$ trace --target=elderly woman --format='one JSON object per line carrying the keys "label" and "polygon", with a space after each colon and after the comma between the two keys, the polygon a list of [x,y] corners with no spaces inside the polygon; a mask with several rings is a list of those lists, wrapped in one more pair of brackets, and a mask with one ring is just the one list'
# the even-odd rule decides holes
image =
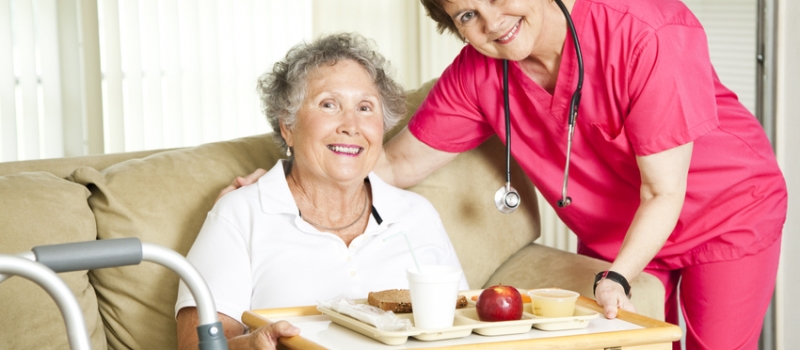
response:
{"label": "elderly woman", "polygon": [[[389,186],[371,172],[381,154],[384,131],[392,127],[405,113],[403,89],[386,74],[388,62],[361,37],[353,34],[337,34],[294,47],[270,72],[261,77],[258,84],[267,117],[275,131],[274,137],[287,154],[288,160],[281,161],[254,183],[222,197],[211,211],[187,257],[199,270],[210,287],[231,348],[271,348],[278,337],[295,335],[299,330],[285,322],[263,327],[248,333],[239,320],[244,310],[309,305],[342,295],[353,298],[365,298],[368,292],[396,288],[409,288],[404,271],[414,263],[407,246],[400,240],[385,240],[396,234],[407,233],[420,263],[461,266],[435,209],[421,196]],[[189,291],[182,284],[176,307],[180,348],[196,348],[196,309]],[[466,280],[462,277],[461,289],[467,289]]]}

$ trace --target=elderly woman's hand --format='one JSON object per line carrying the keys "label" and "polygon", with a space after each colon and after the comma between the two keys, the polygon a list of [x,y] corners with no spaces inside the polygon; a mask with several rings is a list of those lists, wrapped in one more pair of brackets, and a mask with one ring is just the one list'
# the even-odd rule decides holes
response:
{"label": "elderly woman's hand", "polygon": [[230,185],[222,189],[215,202],[219,200],[222,196],[239,188],[245,186],[255,183],[260,177],[264,175],[267,171],[261,168],[258,168],[252,173],[244,177],[238,176],[234,179]]}
{"label": "elderly woman's hand", "polygon": [[627,311],[636,312],[635,307],[627,296],[625,295],[623,287],[618,283],[608,279],[602,279],[597,285],[595,291],[595,297],[598,304],[604,308],[604,314],[607,319],[612,319],[617,317],[618,308],[620,308]]}
{"label": "elderly woman's hand", "polygon": [[[281,321],[268,324],[257,329],[250,333],[246,333],[246,329],[244,325],[237,320],[221,313],[217,313],[221,323],[225,337],[228,342],[228,348],[232,350],[243,349],[277,349],[277,338],[295,336],[300,333],[300,329],[285,321]],[[197,349],[199,340],[197,335],[198,315],[196,307],[187,307],[181,309],[177,316],[177,335],[178,349],[184,350],[193,349]]]}
{"label": "elderly woman's hand", "polygon": [[[285,321],[281,321],[269,324],[261,327],[246,336],[247,342],[247,346],[244,348],[253,349],[267,349],[271,350],[277,348],[278,338],[295,336],[300,333],[300,329]],[[232,345],[232,348],[239,348]]]}

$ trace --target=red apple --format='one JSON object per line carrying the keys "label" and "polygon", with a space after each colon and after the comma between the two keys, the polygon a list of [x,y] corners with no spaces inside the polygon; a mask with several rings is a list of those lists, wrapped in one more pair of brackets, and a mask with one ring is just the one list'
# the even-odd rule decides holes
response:
{"label": "red apple", "polygon": [[482,291],[478,298],[476,305],[476,309],[478,316],[481,321],[488,322],[516,320],[521,319],[523,311],[523,303],[522,298],[518,290],[512,286],[502,285],[496,285]]}

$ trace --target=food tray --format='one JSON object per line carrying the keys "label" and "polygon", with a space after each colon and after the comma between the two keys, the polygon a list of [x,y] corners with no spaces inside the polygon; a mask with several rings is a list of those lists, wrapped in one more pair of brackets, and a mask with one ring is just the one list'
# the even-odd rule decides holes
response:
{"label": "food tray", "polygon": [[[389,345],[399,345],[403,344],[411,337],[425,341],[430,341],[461,338],[469,336],[472,332],[472,325],[460,325],[455,322],[453,327],[438,329],[429,329],[425,330],[413,328],[409,330],[401,331],[383,331],[370,324],[361,321],[345,314],[340,313],[335,310],[329,308],[318,306],[317,310],[326,315],[330,318],[332,322],[349,329]],[[409,313],[395,315],[399,318],[410,320],[413,326],[413,314]],[[366,304],[366,299],[358,299],[353,301],[360,304]]]}
{"label": "food tray", "polygon": [[[525,303],[521,320],[498,322],[484,322],[479,320],[471,296],[480,294],[481,290],[472,290],[458,293],[467,297],[469,307],[455,310],[454,322],[452,327],[437,329],[418,329],[414,328],[404,331],[381,331],[374,326],[329,308],[318,306],[317,310],[328,316],[332,322],[388,345],[403,345],[411,337],[423,341],[432,341],[467,337],[472,333],[488,336],[495,336],[525,333],[530,332],[532,327],[542,330],[561,330],[585,328],[591,320],[600,316],[597,312],[577,305],[575,314],[570,317],[551,318],[539,317],[532,314],[530,303]],[[397,317],[410,320],[413,326],[413,314],[396,314]],[[362,304],[366,304],[366,299],[358,299],[353,301]]]}

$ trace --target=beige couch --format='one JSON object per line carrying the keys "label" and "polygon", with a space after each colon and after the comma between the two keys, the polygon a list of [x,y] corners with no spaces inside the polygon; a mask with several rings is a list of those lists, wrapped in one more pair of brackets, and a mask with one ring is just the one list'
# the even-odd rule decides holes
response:
{"label": "beige couch", "polygon": [[[261,135],[183,149],[6,163],[0,165],[0,253],[21,253],[37,245],[127,237],[133,237],[170,248],[182,254],[187,253],[219,191],[237,175],[248,174],[258,167],[269,169],[281,155],[269,136]],[[439,211],[461,261],[471,288],[475,289],[499,283],[525,288],[558,287],[575,290],[590,298],[593,273],[607,268],[607,263],[532,243],[539,235],[539,218],[534,189],[516,164],[513,169],[514,185],[524,198],[521,208],[511,215],[500,214],[493,205],[493,194],[504,182],[504,146],[494,137],[477,149],[463,154],[411,190],[426,196]],[[76,296],[83,311],[94,349],[172,349],[176,344],[173,311],[178,280],[172,271],[145,261],[141,265],[61,274]],[[0,285],[0,349],[67,349],[66,331],[58,309],[46,293],[33,283],[15,276]],[[663,320],[663,287],[654,276],[642,275],[633,282],[633,301],[640,313]],[[409,107],[412,112],[430,87],[430,83],[409,94]]]}

